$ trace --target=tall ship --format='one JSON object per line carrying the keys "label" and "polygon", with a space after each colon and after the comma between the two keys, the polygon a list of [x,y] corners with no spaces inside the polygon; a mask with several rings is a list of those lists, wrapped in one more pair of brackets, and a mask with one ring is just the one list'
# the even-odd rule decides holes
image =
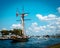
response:
{"label": "tall ship", "polygon": [[[25,21],[24,16],[25,16],[29,13],[25,13],[24,10],[24,6],[22,9],[22,13],[20,15],[18,11],[16,11],[16,15],[17,17],[20,16],[22,17],[20,19],[22,20],[18,20],[16,21],[21,21],[22,29],[21,36],[20,37],[10,38],[14,41],[24,42],[28,41],[29,37],[24,34],[25,30],[24,32],[24,19]],[[28,18],[27,20],[29,20]]]}

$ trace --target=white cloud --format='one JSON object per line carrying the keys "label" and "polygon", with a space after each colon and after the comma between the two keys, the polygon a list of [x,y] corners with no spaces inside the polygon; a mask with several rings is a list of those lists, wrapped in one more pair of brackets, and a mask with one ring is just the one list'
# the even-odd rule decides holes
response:
{"label": "white cloud", "polygon": [[57,9],[60,14],[60,7],[57,8]]}
{"label": "white cloud", "polygon": [[44,16],[40,14],[36,14],[36,16],[39,20],[43,22],[46,21],[47,23],[47,24],[42,26],[38,25],[38,23],[37,22],[33,22],[29,28],[28,31],[32,32],[36,33],[34,32],[39,32],[40,35],[41,33],[44,34],[55,34],[60,32],[60,17],[55,16],[57,15],[51,14],[50,14],[46,16]]}
{"label": "white cloud", "polygon": [[37,17],[42,20],[43,19],[45,18],[40,14],[36,14]]}
{"label": "white cloud", "polygon": [[14,29],[18,29],[22,28],[22,25],[20,24],[12,24],[11,28]]}
{"label": "white cloud", "polygon": [[32,25],[30,26],[35,27],[38,25],[35,21],[33,24],[32,22]]}
{"label": "white cloud", "polygon": [[[51,24],[47,25],[41,26],[36,25],[38,26],[31,25],[29,28],[30,31],[35,32],[43,32],[41,31],[46,32],[51,32],[55,31],[56,27],[55,25],[49,25]],[[33,24],[35,24],[34,22]]]}
{"label": "white cloud", "polygon": [[[42,14],[36,14],[36,16],[40,21],[46,23],[44,22],[48,23],[43,25],[44,26],[38,25],[38,22],[33,22],[30,27],[29,27],[27,32],[30,32],[34,34],[37,32],[39,33],[36,33],[41,35],[42,34],[53,34],[60,33],[60,17],[56,16],[58,15],[52,14],[47,15],[43,16]],[[57,8],[57,9],[60,14],[60,7]]]}
{"label": "white cloud", "polygon": [[41,20],[46,21],[55,20],[56,19],[56,15],[52,14],[47,15],[49,16],[44,16],[40,14],[36,14],[36,17]]}
{"label": "white cloud", "polygon": [[34,31],[32,32],[36,32],[40,31],[40,28],[39,28],[37,23],[35,22],[33,23],[32,24],[30,28],[29,26],[29,30]]}
{"label": "white cloud", "polygon": [[38,23],[35,22],[33,23],[32,24],[29,28],[29,31],[35,32],[39,32],[44,30],[46,27],[44,26],[38,26]]}

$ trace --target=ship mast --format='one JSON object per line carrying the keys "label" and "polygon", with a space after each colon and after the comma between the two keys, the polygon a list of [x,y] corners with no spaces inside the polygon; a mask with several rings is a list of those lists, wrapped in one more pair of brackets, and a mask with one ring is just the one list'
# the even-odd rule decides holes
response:
{"label": "ship mast", "polygon": [[24,8],[23,6],[21,17],[22,29],[22,33],[24,36],[24,14],[25,16],[24,12]]}
{"label": "ship mast", "polygon": [[[22,28],[22,34],[24,37],[24,19],[25,21],[24,16],[29,13],[24,13],[24,6],[22,9],[22,14],[19,14],[19,12],[16,12],[16,16],[20,16],[19,15],[21,16],[21,20]],[[18,21],[20,21],[19,19]],[[27,20],[28,20],[28,19],[27,18]]]}

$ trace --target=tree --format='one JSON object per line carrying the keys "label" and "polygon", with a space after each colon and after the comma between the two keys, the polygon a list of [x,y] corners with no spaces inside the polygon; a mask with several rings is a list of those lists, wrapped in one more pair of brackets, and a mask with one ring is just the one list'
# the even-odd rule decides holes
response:
{"label": "tree", "polygon": [[8,30],[2,30],[1,32],[3,37],[3,35],[8,35],[9,34]]}
{"label": "tree", "polygon": [[13,29],[12,34],[13,34],[17,35],[22,36],[22,30],[20,29]]}

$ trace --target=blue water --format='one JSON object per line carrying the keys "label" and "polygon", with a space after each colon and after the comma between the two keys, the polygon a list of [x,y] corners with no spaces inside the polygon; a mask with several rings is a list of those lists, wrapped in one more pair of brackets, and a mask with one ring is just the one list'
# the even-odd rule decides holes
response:
{"label": "blue water", "polygon": [[36,38],[30,38],[28,42],[22,42],[12,43],[12,41],[10,40],[0,40],[0,48],[44,48],[51,45],[55,44],[60,43],[60,38],[50,38],[46,39],[44,38],[40,38],[34,37]]}

